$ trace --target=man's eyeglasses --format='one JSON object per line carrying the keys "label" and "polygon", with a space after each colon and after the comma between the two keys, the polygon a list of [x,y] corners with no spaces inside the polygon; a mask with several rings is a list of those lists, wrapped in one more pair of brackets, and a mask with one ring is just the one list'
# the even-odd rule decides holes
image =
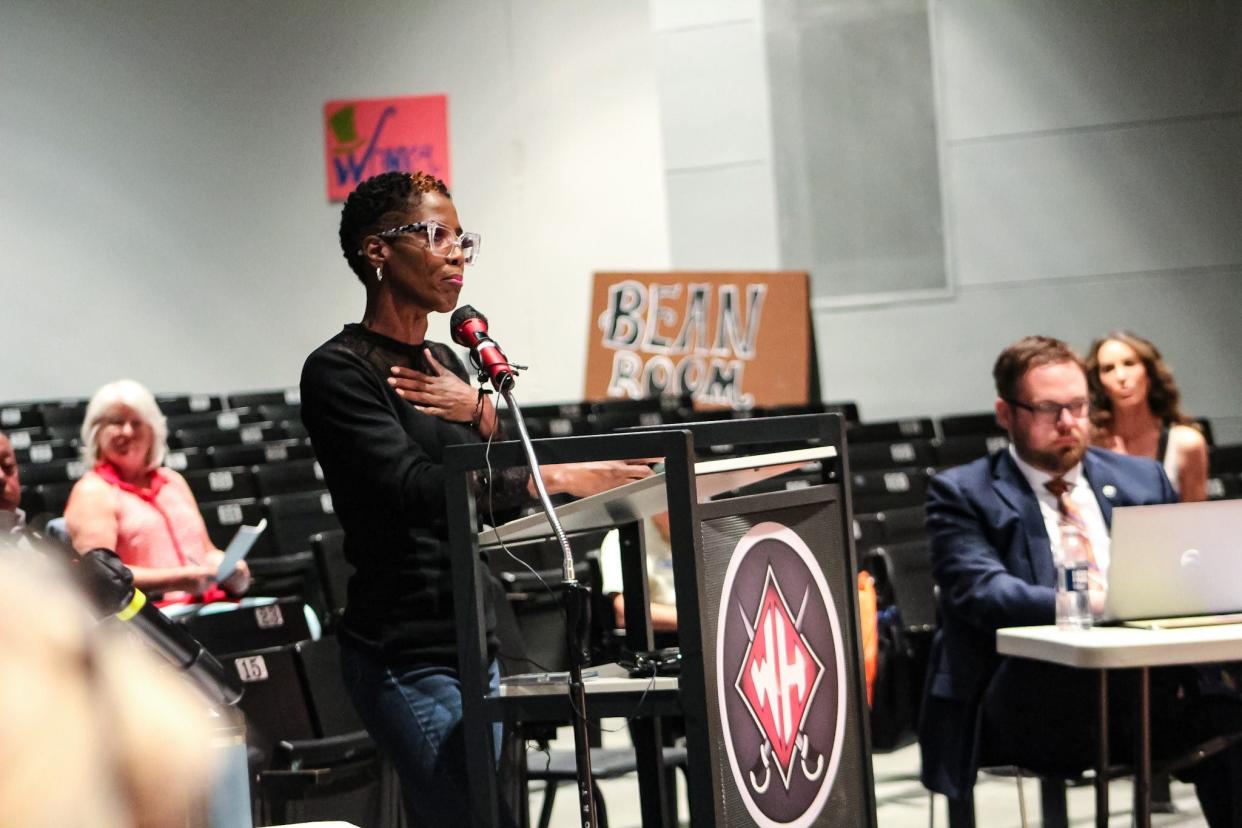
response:
{"label": "man's eyeglasses", "polygon": [[470,265],[476,260],[481,242],[480,234],[469,232],[459,235],[449,227],[436,221],[427,221],[403,225],[376,233],[379,237],[388,239],[403,235],[425,235],[428,249],[437,255],[447,256],[456,248],[461,248],[463,262]]}
{"label": "man's eyeglasses", "polygon": [[1036,418],[1052,423],[1059,422],[1062,411],[1068,411],[1071,417],[1078,419],[1087,416],[1089,409],[1089,399],[1081,398],[1066,403],[1044,402],[1029,404],[1013,399],[1007,399],[1006,402],[1011,405],[1029,411]]}

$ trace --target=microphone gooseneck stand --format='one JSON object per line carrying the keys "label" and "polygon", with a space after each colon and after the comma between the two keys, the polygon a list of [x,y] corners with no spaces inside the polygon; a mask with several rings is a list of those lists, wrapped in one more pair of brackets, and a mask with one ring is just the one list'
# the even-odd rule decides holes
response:
{"label": "microphone gooseneck stand", "polygon": [[500,384],[500,391],[513,414],[539,499],[563,552],[563,573],[562,588],[567,620],[566,629],[569,660],[569,699],[573,713],[573,727],[579,801],[579,825],[594,828],[598,825],[594,799],[585,693],[582,670],[589,660],[587,644],[590,621],[589,609],[590,589],[577,580],[571,548],[544,485],[540,468],[519,407],[513,397],[511,376],[505,376]]}
{"label": "microphone gooseneck stand", "polygon": [[470,350],[471,360],[477,369],[481,396],[482,384],[490,380],[493,388],[503,396],[513,414],[538,497],[563,552],[563,574],[562,589],[566,613],[566,641],[569,659],[569,678],[568,693],[572,711],[579,804],[578,824],[584,828],[597,828],[598,824],[591,767],[582,667],[590,660],[587,645],[590,620],[589,589],[577,581],[571,548],[546,490],[539,465],[520,409],[512,393],[517,371],[524,367],[510,363],[495,341],[488,334],[488,319],[470,305],[462,305],[453,314],[449,323],[454,342]]}

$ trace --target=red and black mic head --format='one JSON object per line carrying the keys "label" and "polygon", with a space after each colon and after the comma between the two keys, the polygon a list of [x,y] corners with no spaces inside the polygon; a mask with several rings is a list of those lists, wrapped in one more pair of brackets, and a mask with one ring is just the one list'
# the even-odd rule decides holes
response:
{"label": "red and black mic head", "polygon": [[463,305],[454,312],[450,319],[450,328],[453,341],[460,346],[470,349],[472,358],[476,366],[487,375],[496,391],[502,392],[513,386],[516,371],[494,340],[488,334],[488,322],[486,317],[471,306]]}

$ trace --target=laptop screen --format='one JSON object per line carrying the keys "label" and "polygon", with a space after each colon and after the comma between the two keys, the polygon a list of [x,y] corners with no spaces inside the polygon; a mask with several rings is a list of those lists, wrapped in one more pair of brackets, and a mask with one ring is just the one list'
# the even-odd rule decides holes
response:
{"label": "laptop screen", "polygon": [[1227,501],[1119,507],[1113,511],[1107,598],[1103,621],[1119,621],[1242,612],[1242,500]]}

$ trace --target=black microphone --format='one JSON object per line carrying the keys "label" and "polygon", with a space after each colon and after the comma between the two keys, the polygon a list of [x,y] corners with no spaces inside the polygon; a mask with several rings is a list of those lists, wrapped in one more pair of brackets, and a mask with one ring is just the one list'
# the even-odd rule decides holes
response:
{"label": "black microphone", "polygon": [[184,628],[170,619],[149,601],[144,593],[134,587],[132,573],[110,549],[94,549],[80,556],[74,569],[82,588],[105,615],[115,615],[119,620],[133,624],[152,645],[173,665],[190,676],[209,699],[226,706],[235,705],[243,695],[239,679],[229,674],[215,658]]}
{"label": "black microphone", "polygon": [[462,305],[451,315],[450,328],[453,341],[459,345],[470,350],[473,362],[480,371],[488,376],[494,389],[501,393],[513,387],[516,371],[498,345],[488,334],[488,322],[486,317],[469,305]]}

